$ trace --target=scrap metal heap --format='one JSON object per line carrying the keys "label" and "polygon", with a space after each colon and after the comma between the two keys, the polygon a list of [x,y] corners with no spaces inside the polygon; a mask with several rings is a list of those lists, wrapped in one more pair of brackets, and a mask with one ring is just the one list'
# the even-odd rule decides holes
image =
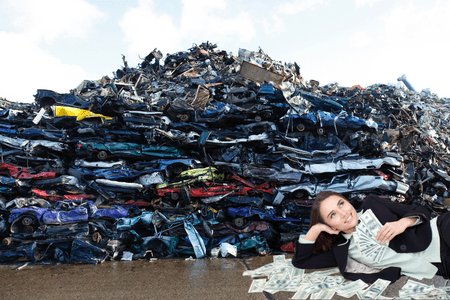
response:
{"label": "scrap metal heap", "polygon": [[449,209],[449,99],[440,98],[428,91],[416,92],[403,75],[398,84],[342,87],[335,83],[320,86],[316,80],[304,81],[297,63],[288,64],[273,60],[261,50],[255,52],[241,49],[238,56],[217,49],[216,45],[207,42],[184,51],[166,55],[155,49],[135,68],[131,68],[123,56],[124,66],[114,72],[114,79],[106,76],[96,81],[84,81],[69,93],[61,94],[48,90],[37,90],[34,103],[16,103],[0,99],[0,195],[0,232],[1,238],[0,261],[96,263],[108,260],[166,257],[190,257],[260,255],[293,250],[291,240],[307,229],[313,196],[324,189],[342,192],[358,208],[367,193],[387,194],[394,201],[425,206],[436,215]]}

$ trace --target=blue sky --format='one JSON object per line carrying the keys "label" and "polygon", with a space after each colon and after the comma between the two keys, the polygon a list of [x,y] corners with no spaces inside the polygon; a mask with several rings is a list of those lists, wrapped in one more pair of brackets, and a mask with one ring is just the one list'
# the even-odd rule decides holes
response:
{"label": "blue sky", "polygon": [[147,0],[113,1],[97,0],[2,0],[0,4],[0,96],[12,101],[32,102],[37,89],[49,89],[61,93],[67,93],[85,79],[96,80],[105,75],[111,76],[113,71],[122,66],[122,54],[126,56],[129,65],[134,67],[156,47],[164,54],[187,50],[193,45],[208,41],[218,44],[219,49],[237,54],[239,48],[257,51],[259,47],[274,60],[285,62],[297,62],[301,68],[301,74],[306,80],[315,79],[322,85],[336,81],[342,86],[362,85],[366,86],[378,83],[395,83],[403,73],[418,91],[427,88],[441,97],[450,97],[448,86],[450,65],[450,1],[378,0],[293,0],[287,1],[187,0],[165,1]]}

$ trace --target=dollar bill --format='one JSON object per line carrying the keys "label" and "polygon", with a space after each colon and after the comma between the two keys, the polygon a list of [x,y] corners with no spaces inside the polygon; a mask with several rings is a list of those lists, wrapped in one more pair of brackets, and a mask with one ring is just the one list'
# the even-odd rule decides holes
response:
{"label": "dollar bill", "polygon": [[298,280],[298,279],[302,280],[304,276],[305,271],[304,269],[296,268],[295,267],[291,269],[290,276],[290,280]]}
{"label": "dollar bill", "polygon": [[331,276],[330,278],[336,282],[336,283],[341,284],[345,281],[345,278],[343,276],[339,275],[335,276]]}
{"label": "dollar bill", "polygon": [[243,272],[243,276],[268,276],[274,271],[280,267],[276,264],[274,263],[270,263],[266,265],[265,265],[254,270],[247,270]]}
{"label": "dollar bill", "polygon": [[300,284],[301,280],[298,280],[295,284],[294,282],[295,287],[293,287],[293,285],[290,280],[290,274],[288,273],[279,273],[270,277],[270,278],[266,283],[264,287],[264,291],[266,291],[270,293],[274,293],[280,291],[296,291],[297,289],[297,285]]}
{"label": "dollar bill", "polygon": [[310,297],[311,300],[316,299],[332,299],[333,295],[335,294],[335,290],[333,289],[325,289],[311,294]]}
{"label": "dollar bill", "polygon": [[402,287],[402,290],[409,290],[416,289],[418,287],[422,287],[427,288],[425,287],[430,287],[429,285],[410,279],[409,279],[406,284]]}
{"label": "dollar bill", "polygon": [[304,284],[300,284],[296,292],[291,299],[294,300],[299,300],[299,299],[303,300],[308,298],[310,294],[310,293],[305,290],[305,289],[310,285],[306,283]]}
{"label": "dollar bill", "polygon": [[408,297],[414,295],[422,294],[426,294],[430,292],[435,289],[434,285],[428,285],[409,279],[407,283],[403,286],[401,290],[399,290],[399,296],[402,297]]}
{"label": "dollar bill", "polygon": [[444,290],[436,288],[425,294],[421,294],[413,295],[409,296],[413,299],[450,299],[447,297],[447,293]]}
{"label": "dollar bill", "polygon": [[349,281],[344,283],[340,285],[336,288],[336,293],[341,296],[349,298],[350,297],[354,295],[359,291],[367,287],[369,285],[363,281],[359,279],[355,281]]}
{"label": "dollar bill", "polygon": [[299,280],[290,280],[284,287],[284,291],[289,292],[296,292],[301,284],[303,284],[303,280],[301,279],[297,279]]}
{"label": "dollar bill", "polygon": [[380,223],[371,209],[368,209],[361,215],[359,219],[365,224],[370,232],[375,236],[382,227],[382,224]]}
{"label": "dollar bill", "polygon": [[318,277],[327,276],[333,274],[340,273],[339,268],[334,268],[332,269],[320,271],[315,271],[314,274],[313,272],[314,276]]}
{"label": "dollar bill", "polygon": [[248,292],[249,293],[263,292],[264,291],[264,287],[266,283],[266,279],[254,279],[252,282],[252,283]]}
{"label": "dollar bill", "polygon": [[390,281],[385,280],[381,279],[377,279],[373,284],[363,291],[361,291],[357,292],[358,298],[361,299],[377,299],[389,285]]}
{"label": "dollar bill", "polygon": [[312,294],[311,293],[310,299],[332,299],[335,293],[335,290],[333,289],[326,289],[319,291]]}
{"label": "dollar bill", "polygon": [[317,284],[323,282],[324,278],[325,277],[321,277],[315,276],[315,272],[313,273],[311,273],[305,274],[304,280],[310,282],[312,284]]}
{"label": "dollar bill", "polygon": [[276,262],[285,261],[285,255],[274,255],[273,257],[273,261]]}
{"label": "dollar bill", "polygon": [[318,284],[314,284],[306,288],[305,290],[310,293],[314,293],[321,290],[326,289],[337,287],[341,284],[335,281],[331,281],[329,282],[323,282]]}

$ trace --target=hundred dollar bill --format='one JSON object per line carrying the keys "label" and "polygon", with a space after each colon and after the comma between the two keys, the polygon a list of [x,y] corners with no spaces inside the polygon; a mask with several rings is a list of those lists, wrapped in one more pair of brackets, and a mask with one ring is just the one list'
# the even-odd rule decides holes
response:
{"label": "hundred dollar bill", "polygon": [[416,289],[418,287],[422,287],[427,288],[425,287],[430,287],[429,285],[410,279],[409,279],[406,284],[402,287],[402,290],[409,290]]}
{"label": "hundred dollar bill", "polygon": [[438,289],[434,289],[429,292],[425,294],[421,294],[413,295],[409,296],[413,299],[450,299],[447,297],[447,293],[444,290],[440,289],[436,288]]}
{"label": "hundred dollar bill", "polygon": [[345,278],[339,275],[335,276],[326,276],[323,282],[327,283],[334,282],[338,284],[339,285],[345,281]]}
{"label": "hundred dollar bill", "polygon": [[375,262],[380,263],[384,255],[387,250],[387,248],[385,247],[379,246],[381,247],[376,247],[368,256],[368,258]]}
{"label": "hundred dollar bill", "polygon": [[329,282],[323,282],[318,284],[314,284],[306,288],[305,290],[310,293],[314,293],[323,289],[327,289],[336,287],[340,285],[340,283],[333,281]]}
{"label": "hundred dollar bill", "polygon": [[285,255],[274,255],[273,257],[273,261],[276,262],[285,261]]}
{"label": "hundred dollar bill", "polygon": [[323,282],[324,278],[325,277],[318,277],[313,274],[315,273],[308,273],[304,275],[304,281],[306,282],[310,282],[312,284],[317,284]]}
{"label": "hundred dollar bill", "polygon": [[450,299],[450,287],[448,286],[443,286],[445,287],[441,287],[440,289],[446,292],[449,299]]}
{"label": "hundred dollar bill", "polygon": [[278,268],[278,265],[274,263],[270,263],[266,265],[265,265],[254,270],[247,270],[243,272],[243,276],[267,276],[271,274],[272,272]]}
{"label": "hundred dollar bill", "polygon": [[332,269],[320,271],[317,271],[313,272],[314,276],[318,277],[327,276],[333,274],[340,273],[339,268],[334,268]]}
{"label": "hundred dollar bill", "polygon": [[284,287],[284,291],[289,292],[295,292],[297,291],[300,284],[303,284],[303,280],[301,279],[297,279],[299,280],[289,280],[287,284]]}
{"label": "hundred dollar bill", "polygon": [[359,279],[357,279],[359,280],[346,282],[340,285],[336,288],[336,293],[341,296],[349,298],[355,294],[359,291],[367,287],[369,285],[363,281]]}
{"label": "hundred dollar bill", "polygon": [[266,283],[264,287],[264,291],[266,291],[270,293],[274,293],[280,291],[284,291],[286,290],[290,280],[289,279],[289,274],[285,273],[280,273],[272,276],[271,277]]}
{"label": "hundred dollar bill", "polygon": [[357,292],[358,298],[361,299],[377,299],[389,285],[390,281],[385,280],[381,279],[377,279],[370,287],[363,291],[361,291]]}
{"label": "hundred dollar bill", "polygon": [[434,285],[428,285],[409,279],[407,283],[403,286],[401,290],[399,290],[399,296],[402,297],[406,297],[419,294],[426,294],[434,289],[435,289]]}
{"label": "hundred dollar bill", "polygon": [[371,209],[369,209],[363,213],[360,217],[359,219],[366,225],[368,229],[372,234],[374,237],[382,227],[382,225],[376,217],[374,213],[373,213]]}
{"label": "hundred dollar bill", "polygon": [[360,220],[360,221],[356,227],[357,231],[371,237],[375,235],[372,234],[374,233],[370,231],[368,227],[364,222],[365,221]]}
{"label": "hundred dollar bill", "polygon": [[310,293],[305,290],[309,285],[310,284],[300,284],[297,291],[293,296],[291,299],[294,300],[302,300],[307,299],[310,294]]}
{"label": "hundred dollar bill", "polygon": [[294,280],[301,279],[299,280],[303,279],[305,271],[304,269],[296,268],[295,267],[291,269],[290,276],[290,280]]}
{"label": "hundred dollar bill", "polygon": [[264,287],[266,283],[266,279],[254,279],[252,283],[248,292],[249,293],[263,292],[264,291]]}
{"label": "hundred dollar bill", "polygon": [[331,288],[332,289],[326,289],[316,292],[312,294],[311,294],[310,298],[311,300],[316,299],[332,299],[334,294],[335,294],[335,290]]}

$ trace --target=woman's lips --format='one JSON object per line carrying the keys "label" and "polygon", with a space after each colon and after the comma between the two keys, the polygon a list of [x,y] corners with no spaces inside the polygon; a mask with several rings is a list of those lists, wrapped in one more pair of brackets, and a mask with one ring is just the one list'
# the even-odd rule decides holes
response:
{"label": "woman's lips", "polygon": [[348,218],[345,222],[346,223],[348,223],[351,218],[352,218],[352,214],[350,214],[350,216]]}

